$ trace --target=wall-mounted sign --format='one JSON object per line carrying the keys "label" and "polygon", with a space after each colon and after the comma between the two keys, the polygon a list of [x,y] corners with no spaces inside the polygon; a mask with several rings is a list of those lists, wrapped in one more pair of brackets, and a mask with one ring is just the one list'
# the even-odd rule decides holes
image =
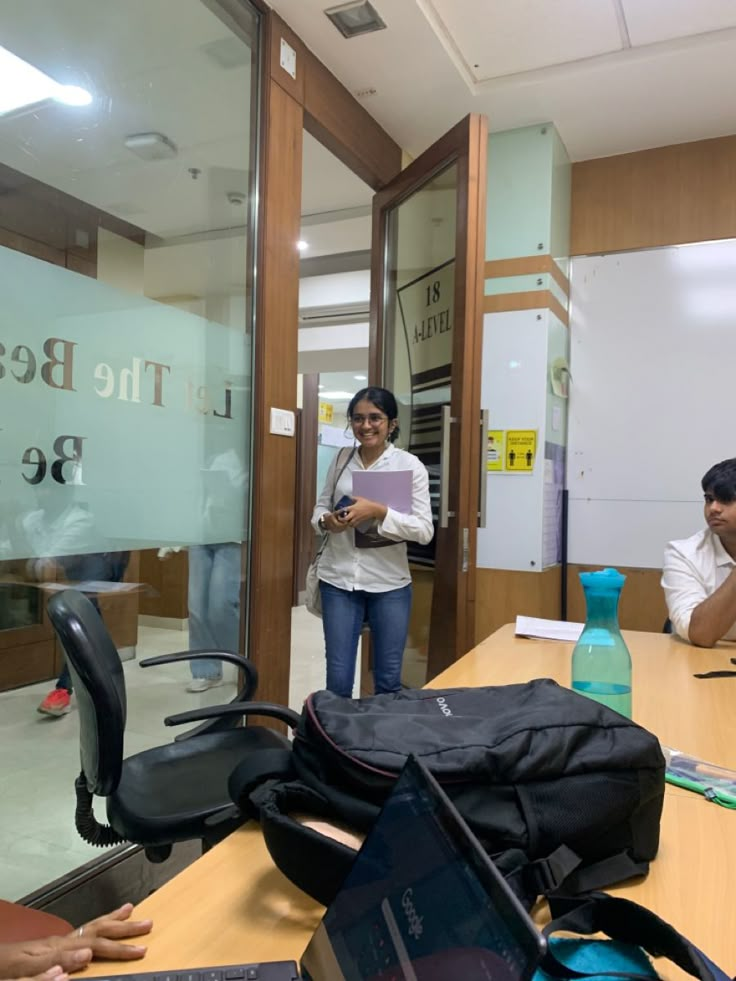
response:
{"label": "wall-mounted sign", "polygon": [[504,431],[500,430],[488,430],[487,434],[486,459],[486,469],[490,472],[502,472],[504,467]]}
{"label": "wall-mounted sign", "polygon": [[319,401],[319,414],[318,419],[319,423],[332,423],[333,419],[333,407],[331,403]]}
{"label": "wall-mounted sign", "polygon": [[536,454],[537,434],[536,430],[508,430],[506,434],[505,449],[505,468],[507,472],[520,473],[529,473],[533,471],[534,463]]}

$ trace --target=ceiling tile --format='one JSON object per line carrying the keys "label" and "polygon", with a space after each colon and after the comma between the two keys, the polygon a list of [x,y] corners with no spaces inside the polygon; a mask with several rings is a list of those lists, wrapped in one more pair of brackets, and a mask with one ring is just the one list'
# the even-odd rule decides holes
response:
{"label": "ceiling tile", "polygon": [[732,0],[621,0],[632,45],[638,46],[736,27],[736,3]]}
{"label": "ceiling tile", "polygon": [[420,0],[420,5],[438,30],[438,21],[445,27],[447,42],[459,52],[471,76],[478,82],[588,58],[622,49],[622,41],[613,0],[474,0]]}

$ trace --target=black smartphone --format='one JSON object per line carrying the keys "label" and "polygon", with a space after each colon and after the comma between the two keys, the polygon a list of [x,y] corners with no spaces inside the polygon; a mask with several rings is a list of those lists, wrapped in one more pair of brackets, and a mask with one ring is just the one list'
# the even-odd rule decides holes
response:
{"label": "black smartphone", "polygon": [[334,508],[335,512],[339,512],[346,508],[350,506],[354,503],[354,499],[348,496],[349,495],[344,495],[337,503]]}

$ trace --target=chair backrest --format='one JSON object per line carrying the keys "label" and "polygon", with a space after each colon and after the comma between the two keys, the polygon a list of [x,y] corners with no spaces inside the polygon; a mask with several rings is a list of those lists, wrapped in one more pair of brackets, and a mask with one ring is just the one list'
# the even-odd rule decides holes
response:
{"label": "chair backrest", "polygon": [[106,797],[117,788],[121,775],[126,714],[126,697],[124,676],[119,654],[97,610],[85,595],[75,589],[67,589],[52,595],[48,603],[48,614],[65,652],[77,700],[80,724],[80,753],[82,770],[90,793]]}

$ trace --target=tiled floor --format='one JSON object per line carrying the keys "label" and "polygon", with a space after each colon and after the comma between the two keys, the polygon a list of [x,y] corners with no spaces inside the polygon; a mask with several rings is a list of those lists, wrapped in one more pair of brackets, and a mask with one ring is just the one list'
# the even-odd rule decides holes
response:
{"label": "tiled floor", "polygon": [[[74,828],[74,780],[79,771],[79,733],[76,709],[58,720],[39,715],[35,708],[51,686],[45,683],[0,694],[0,897],[16,900],[98,855],[100,851],[84,843]],[[190,672],[186,664],[142,669],[136,659],[124,663],[128,701],[125,756],[172,739],[175,731],[163,725],[163,718],[170,714],[200,705],[227,702],[235,695],[234,672],[226,685],[194,696],[184,690]],[[321,621],[309,615],[303,606],[293,610],[292,629],[292,669],[289,705],[299,711],[307,693],[324,686],[324,659]],[[138,658],[187,649],[188,632],[141,626],[139,631]],[[97,818],[104,821],[104,804],[97,806]]]}

